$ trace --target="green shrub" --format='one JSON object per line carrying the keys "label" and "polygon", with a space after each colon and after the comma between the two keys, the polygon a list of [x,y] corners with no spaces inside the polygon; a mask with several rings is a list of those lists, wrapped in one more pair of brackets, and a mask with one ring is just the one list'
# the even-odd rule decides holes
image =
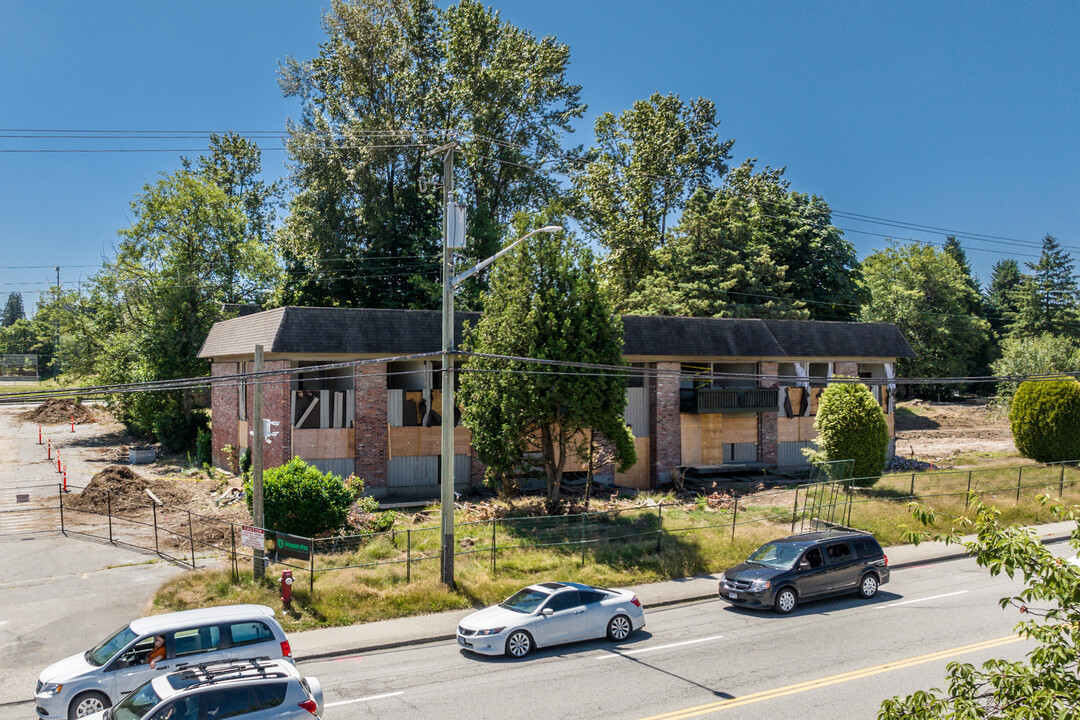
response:
{"label": "green shrub", "polygon": [[205,429],[208,424],[208,417],[204,412],[196,411],[189,416],[185,416],[174,408],[170,408],[157,414],[154,419],[153,428],[153,434],[165,449],[174,452],[180,452],[190,449],[196,441],[198,432]]}
{"label": "green shrub", "polygon": [[[1044,375],[1068,372],[1080,366],[1080,342],[1071,337],[1047,333],[1034,337],[1006,337],[1001,344],[1001,357],[991,365],[992,375],[1003,376]],[[996,386],[999,399],[1007,409],[1018,388],[1019,382],[1002,382]]]}
{"label": "green shrub", "polygon": [[1009,417],[1015,444],[1020,455],[1045,463],[1080,459],[1080,382],[1072,378],[1063,378],[1059,380],[1037,381],[1028,381],[1021,384],[1013,399]]}
{"label": "green shrub", "polygon": [[842,460],[853,460],[852,477],[857,478],[871,478],[856,484],[868,486],[873,484],[884,469],[889,438],[888,427],[882,409],[871,393],[868,387],[860,383],[835,383],[828,386],[821,394],[814,426],[817,431],[816,449],[806,453],[813,462],[824,462]]}
{"label": "green shrub", "polygon": [[251,452],[250,448],[245,448],[239,460],[239,470],[241,475],[246,476],[250,471],[252,463]]}
{"label": "green shrub", "polygon": [[196,433],[196,461],[199,465],[204,466],[212,464],[212,434],[210,430],[206,428],[199,428]]}
{"label": "green shrub", "polygon": [[[339,476],[324,473],[296,456],[285,465],[263,471],[263,489],[265,522],[267,529],[275,530],[308,537],[317,537],[337,532],[345,525],[350,506],[356,497],[356,491],[347,487]],[[245,483],[248,508],[252,510],[252,490],[250,481]]]}

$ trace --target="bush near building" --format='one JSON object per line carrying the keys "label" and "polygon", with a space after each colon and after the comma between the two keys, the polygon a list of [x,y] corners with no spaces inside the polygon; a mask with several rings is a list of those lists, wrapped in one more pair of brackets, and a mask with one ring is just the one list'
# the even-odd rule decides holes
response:
{"label": "bush near building", "polygon": [[842,460],[853,460],[853,478],[871,478],[858,484],[865,486],[872,485],[884,470],[889,439],[889,431],[882,408],[874,398],[868,387],[860,383],[836,383],[828,385],[821,394],[814,426],[817,431],[816,449],[807,452],[807,456],[814,462],[824,462]]}
{"label": "bush near building", "polygon": [[[345,526],[350,508],[358,493],[356,489],[348,487],[339,476],[329,473],[325,474],[297,457],[284,465],[264,470],[263,475],[263,489],[265,524],[267,529],[308,537],[319,537],[334,533]],[[252,488],[249,480],[245,485],[248,508],[252,510]]]}
{"label": "bush near building", "polygon": [[1080,459],[1080,382],[1073,378],[1065,377],[1058,380],[1030,381],[1022,383],[1014,396],[1009,415],[1011,428],[1018,452],[1023,456],[1041,462],[1054,462],[1076,460]]}

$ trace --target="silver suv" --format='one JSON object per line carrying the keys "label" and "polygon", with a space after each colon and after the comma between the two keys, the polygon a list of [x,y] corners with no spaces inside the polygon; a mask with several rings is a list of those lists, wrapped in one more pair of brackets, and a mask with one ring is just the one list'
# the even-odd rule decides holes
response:
{"label": "silver suv", "polygon": [[[265,606],[249,604],[196,609],[140,618],[124,626],[93,648],[50,665],[40,674],[35,693],[36,708],[39,718],[48,720],[68,718],[75,720],[105,709],[154,677],[176,668],[178,663],[191,665],[235,658],[292,658],[289,643],[271,608]],[[155,651],[159,654],[151,668],[150,661],[158,636],[165,642]]]}
{"label": "silver suv", "polygon": [[150,681],[138,688],[114,706],[88,717],[93,720],[223,720],[230,717],[239,720],[310,720],[318,718],[323,708],[323,696],[320,684],[315,678],[304,678],[291,662],[281,659],[261,659],[229,660],[180,668]]}

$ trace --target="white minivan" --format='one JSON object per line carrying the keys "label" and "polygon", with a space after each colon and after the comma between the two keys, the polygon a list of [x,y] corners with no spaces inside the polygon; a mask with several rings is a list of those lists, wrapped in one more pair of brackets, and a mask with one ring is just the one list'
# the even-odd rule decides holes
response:
{"label": "white minivan", "polygon": [[[183,665],[194,665],[230,659],[244,659],[262,657],[292,659],[289,643],[271,608],[262,605],[246,604],[182,611],[137,619],[121,628],[94,648],[52,664],[40,674],[35,693],[38,717],[48,719],[85,717],[109,707],[155,676]],[[158,635],[165,637],[165,655],[151,670],[148,659]]]}

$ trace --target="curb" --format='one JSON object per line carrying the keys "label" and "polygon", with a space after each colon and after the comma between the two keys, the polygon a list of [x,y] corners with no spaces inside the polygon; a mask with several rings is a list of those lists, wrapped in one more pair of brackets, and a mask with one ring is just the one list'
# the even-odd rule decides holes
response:
{"label": "curb", "polygon": [[[295,662],[301,662],[330,659],[353,654],[372,652],[457,639],[455,634],[442,634],[427,637],[361,646],[353,648],[294,656]],[[971,556],[968,551],[959,549],[956,551],[928,558],[901,562],[889,566],[889,570],[894,570],[940,563]],[[644,609],[662,608],[717,598],[715,592],[697,595],[643,604]],[[1071,538],[1071,532],[1039,538],[1044,545],[1065,542]]]}

